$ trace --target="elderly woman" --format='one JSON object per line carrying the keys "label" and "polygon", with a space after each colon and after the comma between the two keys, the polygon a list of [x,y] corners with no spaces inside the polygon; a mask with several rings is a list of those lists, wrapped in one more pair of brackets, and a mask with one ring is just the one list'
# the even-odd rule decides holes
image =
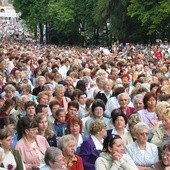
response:
{"label": "elderly woman", "polygon": [[92,116],[86,120],[84,127],[84,135],[85,137],[89,137],[90,136],[89,129],[90,124],[97,119],[99,119],[105,122],[106,125],[110,124],[109,123],[109,119],[104,117],[103,116],[105,109],[105,105],[103,101],[99,99],[96,99],[93,103],[91,107],[92,112]]}
{"label": "elderly woman", "polygon": [[90,124],[89,130],[91,135],[90,136],[90,137],[85,140],[81,146],[80,151],[80,156],[81,156],[83,160],[84,170],[95,170],[95,168],[94,164],[96,160],[99,156],[99,155],[103,148],[103,144],[104,138],[106,135],[106,126],[104,122],[100,120],[96,120]]}
{"label": "elderly woman", "polygon": [[134,96],[133,101],[134,106],[136,111],[138,111],[144,109],[143,97],[145,97],[141,94],[138,94]]}
{"label": "elderly woman", "polygon": [[75,151],[74,149],[76,144],[76,140],[74,136],[70,134],[68,135],[62,136],[59,140],[59,142],[58,147],[62,150],[63,154],[64,158],[65,157],[64,161],[68,170],[84,170],[82,160],[82,158],[78,156],[74,153]]}
{"label": "elderly woman", "polygon": [[49,170],[53,169],[58,170],[67,170],[65,166],[64,158],[62,152],[59,148],[54,147],[50,147],[46,150],[45,154],[45,158],[44,158],[46,166],[45,164],[44,166],[39,169],[41,170]]}
{"label": "elderly woman", "polygon": [[0,141],[1,147],[4,151],[2,162],[2,165],[0,165],[6,169],[9,169],[14,170],[12,169],[19,170],[24,170],[24,168],[22,160],[20,155],[18,151],[14,149],[11,150],[12,138],[13,134],[10,130],[6,129],[1,129],[0,132]]}
{"label": "elderly woman", "polygon": [[118,95],[118,101],[120,106],[119,109],[125,114],[127,118],[135,111],[135,108],[133,107],[128,106],[128,104],[129,104],[131,100],[129,95],[126,93],[122,93]]}
{"label": "elderly woman", "polygon": [[157,146],[148,142],[147,143],[148,139],[149,131],[150,129],[148,125],[142,122],[138,122],[134,127],[136,139],[136,141],[126,146],[125,147],[125,153],[127,153],[133,160],[140,170],[150,170],[151,166],[155,163],[159,161],[158,152]]}
{"label": "elderly woman", "polygon": [[166,144],[168,145],[164,145],[163,148],[162,156],[162,160],[157,163],[156,163],[152,166],[154,170],[166,170],[170,169],[170,144]]}
{"label": "elderly woman", "polygon": [[95,99],[100,99],[106,104],[109,98],[113,96],[112,91],[113,82],[110,78],[109,80],[104,80],[103,86],[103,90],[98,92],[96,96],[95,95]]}
{"label": "elderly woman", "polygon": [[82,125],[83,127],[81,119],[77,117],[70,117],[67,122],[67,127],[68,133],[73,135],[75,137],[76,141],[75,153],[78,154],[79,154],[81,145],[83,143],[82,130]]}
{"label": "elderly woman", "polygon": [[123,142],[120,136],[116,135],[108,135],[105,139],[103,145],[103,150],[99,157],[97,159],[95,163],[95,170],[138,170],[137,166],[135,165],[133,161],[128,154],[124,154],[124,151]]}
{"label": "elderly woman", "polygon": [[55,93],[56,97],[55,95],[54,100],[58,101],[60,105],[60,107],[65,109],[65,111],[67,111],[68,105],[68,104],[71,100],[67,97],[64,96],[65,91],[65,87],[61,84],[60,84],[56,86],[55,91]]}
{"label": "elderly woman", "polygon": [[22,157],[22,159],[24,163],[27,170],[31,170],[36,168],[44,164],[44,157],[46,149],[50,146],[49,145],[45,137],[38,135],[37,136],[38,131],[37,127],[37,123],[35,120],[35,119],[30,120],[28,117],[24,117],[20,119],[20,125],[23,125],[20,127],[19,125],[18,130],[18,138],[20,139],[17,144],[15,148],[15,149],[19,151]]}

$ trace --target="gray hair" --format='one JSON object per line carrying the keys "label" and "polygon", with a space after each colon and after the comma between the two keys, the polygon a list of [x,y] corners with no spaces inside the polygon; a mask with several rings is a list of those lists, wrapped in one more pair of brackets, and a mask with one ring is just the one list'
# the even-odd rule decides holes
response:
{"label": "gray hair", "polygon": [[138,94],[134,96],[133,101],[133,105],[137,99],[141,99],[143,102],[144,95],[140,94]]}
{"label": "gray hair", "polygon": [[74,136],[70,134],[62,136],[59,140],[58,147],[63,151],[66,147],[68,144],[68,142],[73,141],[77,142],[76,141],[76,140]]}
{"label": "gray hair", "polygon": [[44,160],[47,165],[49,165],[49,162],[53,162],[57,161],[56,158],[62,154],[62,152],[59,148],[53,147],[49,147],[48,149],[47,147],[47,151],[46,149]]}
{"label": "gray hair", "polygon": [[121,97],[124,96],[126,96],[128,98],[129,104],[131,100],[129,94],[124,92],[124,93],[119,94],[117,98],[118,98],[118,102],[119,102]]}
{"label": "gray hair", "polygon": [[38,76],[36,79],[36,85],[40,79],[43,79],[46,83],[46,78],[43,76]]}
{"label": "gray hair", "polygon": [[16,89],[12,84],[9,84],[5,86],[4,91],[12,91],[13,93],[17,90]]}
{"label": "gray hair", "polygon": [[137,123],[134,127],[135,133],[138,133],[142,131],[140,130],[147,129],[148,129],[149,132],[150,128],[147,124],[143,122],[141,122]]}

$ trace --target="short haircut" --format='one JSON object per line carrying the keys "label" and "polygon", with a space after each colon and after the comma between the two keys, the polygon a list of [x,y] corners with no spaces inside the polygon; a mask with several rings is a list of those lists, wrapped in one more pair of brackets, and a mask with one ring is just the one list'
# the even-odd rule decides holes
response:
{"label": "short haircut", "polygon": [[92,104],[92,107],[91,108],[93,113],[95,109],[97,107],[102,107],[104,112],[105,110],[105,106],[104,102],[100,99],[96,99]]}
{"label": "short haircut", "polygon": [[143,122],[140,122],[138,123],[134,126],[134,129],[135,133],[140,133],[142,131],[140,130],[147,129],[148,129],[149,132],[150,128],[147,124]]}
{"label": "short haircut", "polygon": [[115,122],[119,116],[123,117],[126,125],[127,123],[127,119],[125,114],[119,109],[114,109],[111,113],[111,118],[114,125],[115,123]]}
{"label": "short haircut", "polygon": [[90,124],[89,129],[89,131],[91,135],[95,135],[102,130],[102,129],[106,127],[106,126],[105,122],[99,119],[98,119],[94,121]]}
{"label": "short haircut", "polygon": [[151,92],[147,92],[149,93],[146,93],[143,99],[144,107],[146,110],[147,108],[147,104],[148,100],[152,97],[155,98],[156,102],[157,101],[157,97],[155,93]]}
{"label": "short haircut", "polygon": [[44,104],[38,104],[36,107],[36,113],[42,113],[42,109],[45,108],[49,107],[48,106]]}
{"label": "short haircut", "polygon": [[28,107],[32,106],[35,107],[36,110],[36,103],[32,101],[29,101],[25,103],[25,111]]}
{"label": "short haircut", "polygon": [[62,152],[59,148],[55,147],[49,147],[48,149],[47,147],[47,151],[46,149],[44,160],[47,165],[51,165],[48,163],[57,161],[56,158],[61,155],[62,155]]}
{"label": "short haircut", "polygon": [[68,110],[71,106],[77,109],[78,110],[79,110],[79,106],[78,102],[74,101],[70,101],[68,104]]}
{"label": "short haircut", "polygon": [[9,130],[5,128],[4,129],[0,129],[0,140],[2,140],[10,136],[13,136],[13,133]]}

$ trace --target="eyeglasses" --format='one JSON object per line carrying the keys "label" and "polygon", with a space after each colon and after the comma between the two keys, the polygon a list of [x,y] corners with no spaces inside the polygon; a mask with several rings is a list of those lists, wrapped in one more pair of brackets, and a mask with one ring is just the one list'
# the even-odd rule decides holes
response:
{"label": "eyeglasses", "polygon": [[144,136],[144,135],[148,136],[150,134],[147,132],[138,133],[142,136]]}

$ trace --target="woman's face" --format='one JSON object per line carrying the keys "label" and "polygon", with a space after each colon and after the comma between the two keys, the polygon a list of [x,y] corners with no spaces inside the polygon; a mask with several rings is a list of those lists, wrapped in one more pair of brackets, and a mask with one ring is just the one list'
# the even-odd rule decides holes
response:
{"label": "woman's face", "polygon": [[170,152],[167,147],[162,153],[162,160],[164,165],[166,166],[170,166]]}
{"label": "woman's face", "polygon": [[124,154],[124,148],[122,139],[118,138],[120,139],[115,139],[114,144],[113,143],[112,148],[108,147],[110,148],[109,151],[111,152],[111,156],[112,155],[116,152],[122,155]]}
{"label": "woman's face", "polygon": [[156,105],[156,99],[153,97],[151,97],[147,102],[147,108],[154,108]]}
{"label": "woman's face", "polygon": [[149,130],[146,128],[145,128],[141,130],[137,133],[136,134],[136,139],[138,143],[142,144],[146,144],[146,143],[148,140]]}
{"label": "woman's face", "polygon": [[129,98],[126,96],[121,96],[119,102],[120,106],[124,108],[125,106],[126,108],[129,103]]}
{"label": "woman's face", "polygon": [[11,148],[12,142],[12,136],[8,136],[8,137],[1,140],[0,141],[1,147],[5,149],[5,150],[9,150]]}
{"label": "woman's face", "polygon": [[114,123],[115,128],[118,129],[124,129],[126,125],[125,122],[124,118],[122,116],[118,116]]}
{"label": "woman's face", "polygon": [[31,139],[35,139],[38,133],[38,128],[36,127],[34,128],[26,129],[26,133],[27,137]]}
{"label": "woman's face", "polygon": [[104,86],[104,91],[109,92],[112,90],[112,83],[106,83]]}
{"label": "woman's face", "polygon": [[7,98],[11,99],[14,95],[14,93],[10,90],[6,91],[5,90],[6,95],[6,99]]}
{"label": "woman's face", "polygon": [[70,133],[74,135],[75,136],[79,135],[80,131],[80,125],[77,123],[70,125]]}
{"label": "woman's face", "polygon": [[162,117],[161,119],[162,121],[163,127],[164,125],[165,130],[170,130],[170,118],[166,117]]}
{"label": "woman's face", "polygon": [[134,103],[135,107],[137,111],[142,110],[144,108],[143,99],[136,99]]}
{"label": "woman's face", "polygon": [[48,122],[47,117],[44,116],[39,122],[38,125],[39,130],[44,131],[46,130],[48,126]]}
{"label": "woman's face", "polygon": [[34,106],[29,106],[26,110],[28,117],[33,117],[35,114],[36,113],[35,108]]}
{"label": "woman's face", "polygon": [[94,113],[93,113],[96,118],[101,118],[103,115],[104,111],[102,107],[99,106],[94,109]]}
{"label": "woman's face", "polygon": [[106,126],[104,127],[103,127],[101,131],[98,132],[98,133],[102,138],[106,136],[107,136]]}
{"label": "woman's face", "polygon": [[74,156],[74,152],[76,152],[74,150],[76,143],[74,140],[70,140],[67,144],[65,148],[64,147],[64,152],[66,155],[67,156]]}
{"label": "woman's face", "polygon": [[40,98],[40,99],[39,103],[42,104],[48,105],[49,103],[49,96],[47,95],[42,95]]}

